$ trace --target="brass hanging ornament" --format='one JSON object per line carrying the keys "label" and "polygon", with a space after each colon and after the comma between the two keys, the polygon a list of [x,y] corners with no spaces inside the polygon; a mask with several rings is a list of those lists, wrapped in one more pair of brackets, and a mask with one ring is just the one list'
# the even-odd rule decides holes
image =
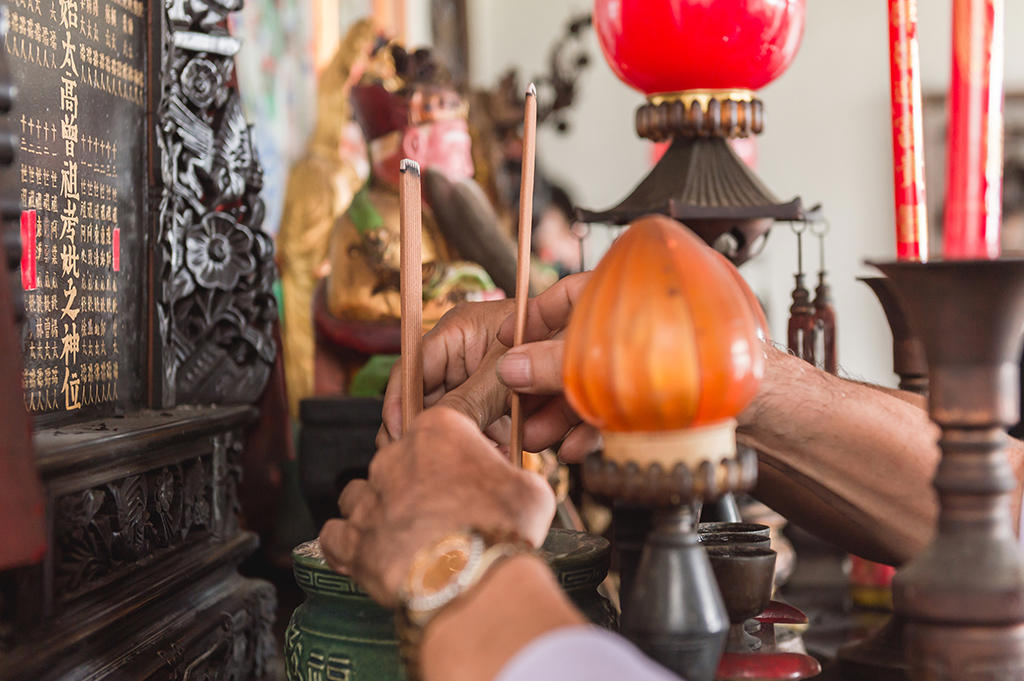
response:
{"label": "brass hanging ornament", "polygon": [[800,222],[790,225],[797,239],[797,271],[795,275],[795,287],[792,293],[792,303],[789,310],[790,314],[788,325],[787,339],[789,352],[814,365],[815,345],[815,308],[811,300],[811,295],[805,284],[803,266],[803,235],[807,231],[809,223],[805,222]]}
{"label": "brass hanging ornament", "polygon": [[836,342],[836,316],[832,299],[830,286],[827,281],[827,271],[825,265],[825,239],[830,227],[827,221],[811,223],[811,232],[819,239],[819,261],[818,282],[813,303],[814,313],[815,352],[814,363],[828,373],[837,374],[838,368]]}

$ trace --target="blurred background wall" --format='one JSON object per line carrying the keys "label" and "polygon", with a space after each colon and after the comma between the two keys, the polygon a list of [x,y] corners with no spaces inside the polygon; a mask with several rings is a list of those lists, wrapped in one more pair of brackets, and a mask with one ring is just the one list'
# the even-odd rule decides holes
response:
{"label": "blurred background wall", "polygon": [[[875,297],[855,277],[874,273],[862,264],[865,258],[895,257],[894,242],[887,19],[885,0],[847,2],[808,0],[806,29],[801,49],[789,71],[759,94],[766,103],[767,129],[758,139],[758,173],[781,200],[800,195],[807,204],[822,202],[831,225],[826,254],[839,318],[839,360],[847,375],[892,386],[889,330]],[[616,79],[601,57],[595,36],[588,37],[596,63],[581,79],[579,101],[572,114],[573,127],[564,138],[546,130],[538,143],[538,159],[552,175],[562,180],[581,204],[598,208],[615,203],[642,177],[649,164],[648,145],[633,133],[633,112],[643,99]],[[573,14],[587,11],[591,4],[583,0],[552,2],[545,0],[469,0],[471,23],[471,64],[474,83],[487,83],[509,65],[519,64],[525,76],[542,67],[546,48]],[[796,239],[786,224],[776,224],[764,253],[741,269],[767,305],[774,338],[784,340],[796,259]],[[951,1],[929,0],[919,3],[919,29],[924,93],[942,94],[948,85],[950,67]],[[1006,57],[1007,92],[1024,89],[1024,42],[1013,37],[1024,32],[1024,2],[1007,2]],[[817,270],[817,241],[805,238],[805,270]]]}
{"label": "blurred background wall", "polygon": [[[807,25],[801,50],[788,72],[761,93],[769,117],[765,134],[758,138],[758,173],[782,200],[799,194],[807,204],[823,202],[831,227],[827,245],[827,261],[839,316],[839,358],[847,375],[892,386],[889,330],[876,300],[856,277],[873,272],[862,264],[865,259],[894,257],[892,175],[886,6],[884,0],[807,0]],[[268,226],[275,230],[288,165],[301,152],[311,121],[315,73],[349,23],[371,11],[403,0],[248,0],[235,31],[247,41],[239,58],[239,75],[267,174]],[[545,128],[538,143],[538,162],[585,207],[605,207],[618,201],[650,167],[650,147],[633,133],[633,113],[643,98],[620,83],[604,62],[592,32],[587,37],[593,64],[579,80],[579,99],[568,117],[572,127],[563,136]],[[491,86],[508,67],[517,66],[523,81],[545,70],[549,47],[562,35],[570,19],[590,10],[588,0],[467,0],[471,85]],[[767,305],[774,337],[783,339],[796,259],[795,238],[785,223],[775,227],[764,253],[742,270]],[[919,4],[922,72],[925,94],[943,94],[950,74],[951,0],[928,0]],[[1014,37],[1024,32],[1024,2],[1007,2],[1006,91],[1024,90],[1024,42]],[[404,30],[411,45],[430,43],[430,0],[404,0]],[[587,248],[587,265],[592,266],[608,242],[607,231],[595,230]],[[817,267],[816,241],[806,241],[805,269],[813,274]]]}

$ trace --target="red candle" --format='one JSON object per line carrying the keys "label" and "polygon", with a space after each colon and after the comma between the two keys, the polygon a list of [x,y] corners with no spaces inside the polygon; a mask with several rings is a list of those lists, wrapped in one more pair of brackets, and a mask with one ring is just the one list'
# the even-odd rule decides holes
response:
{"label": "red candle", "polygon": [[996,258],[1000,252],[999,236],[1001,215],[1003,108],[1003,64],[1004,0],[953,0],[953,44],[952,75],[949,100],[949,119],[943,255],[947,259]]}
{"label": "red candle", "polygon": [[928,256],[928,239],[921,111],[922,105],[919,56],[917,34],[917,0],[889,0],[890,65],[897,255],[900,260],[926,260]]}

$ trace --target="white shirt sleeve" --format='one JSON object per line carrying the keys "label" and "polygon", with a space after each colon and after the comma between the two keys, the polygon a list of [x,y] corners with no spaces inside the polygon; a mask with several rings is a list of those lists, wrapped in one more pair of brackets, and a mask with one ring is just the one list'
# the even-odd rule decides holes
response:
{"label": "white shirt sleeve", "polygon": [[536,639],[513,657],[494,681],[624,681],[679,681],[678,677],[648,658],[625,639],[597,627],[578,626],[558,629]]}

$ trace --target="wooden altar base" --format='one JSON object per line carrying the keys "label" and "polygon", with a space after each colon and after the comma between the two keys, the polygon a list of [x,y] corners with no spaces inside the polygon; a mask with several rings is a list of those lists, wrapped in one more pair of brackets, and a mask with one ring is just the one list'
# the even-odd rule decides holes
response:
{"label": "wooden altar base", "polygon": [[102,419],[38,432],[35,437],[38,466],[45,490],[49,551],[43,564],[0,574],[0,677],[6,681],[197,678],[259,679],[274,671],[278,650],[272,634],[276,595],[270,583],[240,577],[236,566],[257,548],[257,538],[237,525],[237,494],[243,429],[256,418],[252,407],[184,408]]}

